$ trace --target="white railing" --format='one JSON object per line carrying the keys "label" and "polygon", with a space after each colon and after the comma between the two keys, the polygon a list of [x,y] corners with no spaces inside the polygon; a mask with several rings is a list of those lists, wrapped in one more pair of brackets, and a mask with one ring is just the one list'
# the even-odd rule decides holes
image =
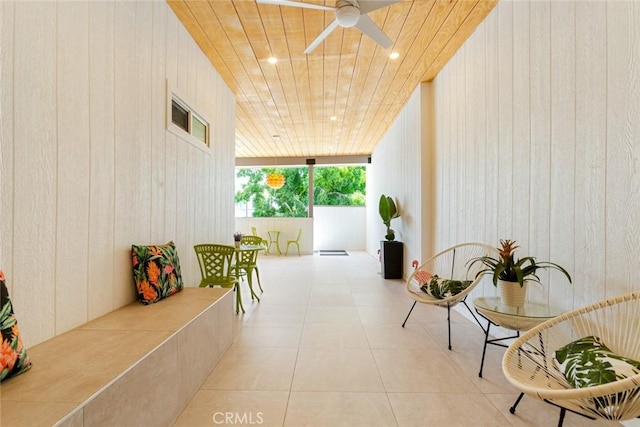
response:
{"label": "white railing", "polygon": [[[301,254],[310,254],[318,250],[366,250],[366,207],[318,206],[313,206],[314,218],[254,218],[236,217],[236,229],[245,234],[251,234],[251,228],[256,226],[257,234],[263,238],[268,240],[268,230],[280,230],[279,240],[281,249],[284,254],[287,241],[295,239],[299,229],[303,229],[300,241]],[[296,254],[295,247],[290,248]]]}
{"label": "white railing", "polygon": [[366,250],[366,208],[362,206],[355,207],[351,206],[314,206],[314,250]]}

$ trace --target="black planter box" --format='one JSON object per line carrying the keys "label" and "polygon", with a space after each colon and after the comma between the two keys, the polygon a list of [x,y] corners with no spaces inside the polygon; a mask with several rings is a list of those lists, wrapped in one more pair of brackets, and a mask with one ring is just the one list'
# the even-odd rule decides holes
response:
{"label": "black planter box", "polygon": [[403,243],[396,241],[381,241],[381,274],[384,279],[403,279]]}

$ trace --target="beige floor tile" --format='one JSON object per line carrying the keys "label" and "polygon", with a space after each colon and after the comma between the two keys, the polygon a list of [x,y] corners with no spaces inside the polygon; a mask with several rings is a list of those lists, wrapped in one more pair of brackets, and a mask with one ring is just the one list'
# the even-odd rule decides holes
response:
{"label": "beige floor tile", "polygon": [[389,392],[428,392],[451,393],[480,393],[470,380],[448,355],[448,350],[416,349],[378,349],[373,351],[375,360],[383,380],[385,390]]}
{"label": "beige floor tile", "polygon": [[[327,306],[334,307],[332,306],[345,307],[355,307],[354,301],[350,293],[340,293],[330,292],[314,293],[312,292],[309,302],[309,307]],[[315,285],[314,289],[318,287]]]}
{"label": "beige floor tile", "polygon": [[346,278],[341,275],[341,274],[330,279],[323,278],[323,273],[319,272],[316,275],[309,278],[309,283],[311,286],[311,292],[316,293],[321,293],[324,287],[326,291],[330,291],[335,288],[335,289],[340,290],[344,287],[348,287],[348,282]]}
{"label": "beige floor tile", "polygon": [[[413,323],[432,325],[438,325],[442,323],[447,324],[447,308],[439,306],[417,303],[414,308],[406,324]],[[403,305],[403,314],[407,315],[414,301],[407,297],[406,301]],[[455,310],[451,310],[452,323],[463,318]]]}
{"label": "beige floor tile", "polygon": [[293,380],[292,391],[338,391],[361,392],[383,392],[383,386],[370,349],[333,349],[300,349]]}
{"label": "beige floor tile", "polygon": [[[360,306],[365,307],[369,306],[376,307],[386,307],[390,305],[399,306],[399,308],[403,308],[407,305],[405,295],[397,295],[392,293],[368,292],[353,292],[352,297],[356,306]],[[408,305],[407,310],[408,312]]]}
{"label": "beige floor tile", "polygon": [[341,283],[327,284],[320,281],[316,281],[311,289],[311,294],[313,298],[319,294],[350,294],[351,290],[347,283]]}
{"label": "beige floor tile", "polygon": [[358,322],[346,321],[335,323],[306,323],[302,332],[302,337],[300,343],[300,348],[324,348],[328,349],[337,348],[362,348],[369,349],[369,344],[362,325]]}
{"label": "beige floor tile", "polygon": [[450,352],[450,356],[460,369],[464,371],[473,383],[484,393],[497,393],[509,391],[516,393],[516,389],[506,380],[502,371],[502,358],[506,349],[496,346],[488,345],[483,368],[483,378],[478,377],[481,362],[482,352],[482,348],[466,349],[460,349]]}
{"label": "beige floor tile", "polygon": [[290,389],[296,359],[297,349],[281,348],[247,347],[231,347],[223,357],[214,370],[203,384],[202,389],[249,390],[276,391],[285,391]]}
{"label": "beige floor tile", "polygon": [[304,306],[278,305],[260,304],[261,305],[251,312],[251,316],[246,319],[250,322],[265,322],[263,321],[270,322],[303,323],[307,308]]}
{"label": "beige floor tile", "polygon": [[335,285],[340,285],[346,283],[344,275],[341,271],[330,264],[325,263],[322,265],[316,265],[308,274],[305,278],[308,282],[312,284]]}
{"label": "beige floor tile", "polygon": [[241,347],[276,347],[299,348],[303,324],[289,323],[251,322],[247,322],[244,327],[239,330],[234,341],[233,345]]}
{"label": "beige floor tile", "polygon": [[268,304],[264,305],[274,305],[295,307],[300,306],[306,306],[309,300],[310,294],[309,290],[300,290],[284,291],[279,289],[275,289],[259,295],[262,301]]}
{"label": "beige floor tile", "polygon": [[349,280],[348,285],[353,294],[360,293],[365,293],[392,296],[404,295],[405,291],[404,283],[396,283],[395,281],[385,280],[381,279],[378,275],[377,279],[353,279]]}
{"label": "beige floor tile", "polygon": [[[246,315],[233,316],[237,339],[180,418],[177,426],[211,426],[214,409],[243,414],[263,412],[263,425],[310,426],[457,426],[495,425],[542,426],[557,425],[559,409],[527,397],[514,416],[507,411],[519,393],[506,380],[501,371],[502,348],[488,346],[483,379],[477,378],[485,335],[460,304],[451,311],[453,351],[447,349],[447,309],[423,304],[417,305],[405,328],[400,327],[414,301],[407,297],[403,280],[385,280],[380,277],[378,259],[366,253],[354,253],[347,257],[264,257],[259,260],[264,293],[260,294],[261,302],[251,303],[244,291]],[[564,426],[610,426],[619,424],[591,421],[570,413]]]}
{"label": "beige floor tile", "polygon": [[[287,280],[285,279],[280,279],[276,281],[266,280],[262,282],[264,291],[267,296],[270,292],[293,293],[309,293],[312,286],[305,281],[301,281],[297,276],[296,278]],[[274,271],[269,273],[271,277],[282,277],[284,274],[280,271]]]}
{"label": "beige floor tile", "polygon": [[[487,394],[486,396],[492,403],[504,416],[511,425],[521,427],[544,427],[557,425],[560,413],[560,409],[544,402],[527,396],[523,397],[516,409],[514,414],[509,414],[509,409],[515,401],[519,393],[510,394]],[[618,422],[599,419],[600,420],[590,420],[577,414],[567,413],[563,426],[566,427],[611,427],[622,426]]]}
{"label": "beige floor tile", "polygon": [[259,391],[234,391],[212,390],[201,390],[196,395],[175,423],[175,427],[210,427],[216,425],[255,426],[282,426],[289,396],[289,392]]}
{"label": "beige floor tile", "polygon": [[357,306],[358,313],[363,323],[395,323],[400,327],[410,307],[408,304],[405,309],[404,305],[394,305],[392,306],[377,307],[375,306]]}
{"label": "beige floor tile", "polygon": [[[451,343],[453,351],[457,350],[480,349],[481,354],[484,341],[485,335],[481,328],[477,324],[469,322],[462,323],[456,322],[451,322]],[[444,311],[444,322],[440,323],[423,323],[422,325],[427,332],[437,343],[442,345],[446,349],[448,345],[448,332],[446,320],[446,311]]]}
{"label": "beige floor tile", "polygon": [[306,426],[311,427],[315,426],[322,427],[332,426],[357,427],[372,427],[376,426],[389,427],[396,425],[394,417],[389,402],[385,393],[347,393],[325,392],[292,392],[285,420],[285,426],[295,427]]}
{"label": "beige floor tile", "polygon": [[367,323],[363,325],[371,348],[376,349],[405,348],[403,349],[416,348],[425,348],[438,349],[440,347],[426,332],[420,325],[415,325],[408,324],[403,328],[397,324],[381,323]]}
{"label": "beige floor tile", "polygon": [[324,323],[333,322],[331,323],[354,322],[360,322],[360,317],[356,307],[310,307],[307,308],[305,320],[308,323],[314,323],[319,322]]}
{"label": "beige floor tile", "polygon": [[434,393],[389,393],[389,399],[396,418],[400,427],[445,426],[449,427],[486,426],[501,426],[508,425],[508,421],[489,401],[483,394],[456,394]]}
{"label": "beige floor tile", "polygon": [[357,293],[372,293],[390,296],[404,295],[404,281],[390,280],[386,280],[381,278],[380,274],[376,274],[375,277],[350,277],[348,280],[348,284],[351,290],[352,294]]}

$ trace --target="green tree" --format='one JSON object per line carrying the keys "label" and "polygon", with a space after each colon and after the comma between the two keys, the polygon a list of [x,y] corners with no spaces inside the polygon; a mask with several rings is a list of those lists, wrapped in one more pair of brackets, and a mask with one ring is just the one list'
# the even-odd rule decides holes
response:
{"label": "green tree", "polygon": [[[236,192],[235,199],[236,203],[247,203],[253,206],[252,217],[308,217],[308,167],[298,167],[296,168],[238,168],[236,176],[247,180],[246,184]],[[364,167],[314,167],[314,205],[349,206],[363,206],[365,201],[366,171]],[[276,172],[285,175],[285,185],[280,189],[270,189],[265,182],[267,174]]]}
{"label": "green tree", "polygon": [[[236,194],[235,199],[236,203],[252,203],[254,210],[253,217],[308,217],[308,170],[305,166],[300,168],[262,168],[258,169],[242,168],[237,169],[237,178],[248,178],[248,182]],[[279,189],[272,189],[265,184],[266,176],[270,173],[282,173],[285,177],[285,185]]]}
{"label": "green tree", "polygon": [[340,167],[320,167],[314,168],[314,205],[341,206],[364,206],[365,202],[366,176],[366,170],[364,166],[344,166]]}

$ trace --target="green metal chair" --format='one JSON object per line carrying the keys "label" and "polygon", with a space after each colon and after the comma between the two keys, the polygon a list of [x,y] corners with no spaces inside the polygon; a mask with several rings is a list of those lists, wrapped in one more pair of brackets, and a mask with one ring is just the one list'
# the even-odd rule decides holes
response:
{"label": "green metal chair", "polygon": [[[257,233],[257,230],[255,226],[252,226],[251,228],[253,237],[254,236],[259,237]],[[261,237],[260,236],[261,242],[258,244],[262,244],[266,246],[267,246],[269,242]]]}
{"label": "green metal chair", "polygon": [[[252,299],[260,300],[253,290],[252,281],[253,271],[255,271],[260,291],[263,292],[260,281],[259,270],[257,264],[258,252],[264,248],[261,237],[257,236],[243,236],[241,239],[241,249],[237,250],[237,255],[236,262],[233,267],[235,269],[237,276],[242,277],[246,276],[249,287],[251,291]],[[260,246],[262,248],[248,250],[246,249],[242,249],[242,246],[248,246],[256,247]]]}
{"label": "green metal chair", "polygon": [[287,243],[285,254],[285,256],[287,256],[289,247],[291,244],[295,244],[297,247],[298,254],[300,257],[300,250],[299,241],[301,237],[302,231],[302,229],[300,228],[296,239],[294,240],[288,240]]}
{"label": "green metal chair", "polygon": [[238,279],[233,275],[234,269],[232,266],[232,261],[235,254],[235,248],[232,246],[216,244],[201,244],[194,246],[200,269],[202,278],[199,287],[208,287],[219,286],[225,288],[233,288],[236,294],[236,314],[241,309],[244,314],[245,312],[242,302]]}

